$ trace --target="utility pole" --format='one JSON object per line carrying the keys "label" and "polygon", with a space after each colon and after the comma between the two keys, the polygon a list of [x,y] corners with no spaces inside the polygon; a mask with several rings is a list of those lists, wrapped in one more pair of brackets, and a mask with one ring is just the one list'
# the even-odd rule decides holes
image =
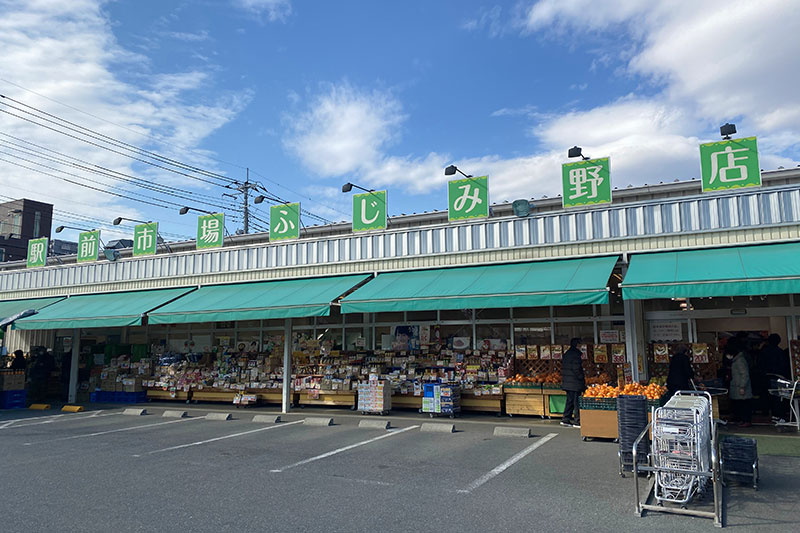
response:
{"label": "utility pole", "polygon": [[249,166],[246,170],[246,178],[245,182],[240,189],[243,193],[244,206],[243,204],[244,221],[243,225],[245,234],[249,234],[249,192],[250,188],[249,175]]}

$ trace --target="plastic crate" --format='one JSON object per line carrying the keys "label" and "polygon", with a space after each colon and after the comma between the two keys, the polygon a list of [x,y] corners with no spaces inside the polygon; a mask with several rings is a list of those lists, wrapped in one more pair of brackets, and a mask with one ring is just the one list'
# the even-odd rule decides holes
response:
{"label": "plastic crate", "polygon": [[11,391],[3,391],[0,394],[0,408],[7,409],[16,409],[25,408],[27,405],[27,390],[13,390]]}
{"label": "plastic crate", "polygon": [[550,389],[561,390],[562,388],[562,384],[560,383],[555,384],[553,383],[542,383],[541,385],[543,389]]}
{"label": "plastic crate", "polygon": [[616,398],[603,398],[579,397],[579,406],[581,410],[608,410],[613,411],[617,410],[617,403]]}
{"label": "plastic crate", "polygon": [[98,392],[92,392],[90,393],[89,394],[89,399],[90,403],[94,403],[98,402]]}

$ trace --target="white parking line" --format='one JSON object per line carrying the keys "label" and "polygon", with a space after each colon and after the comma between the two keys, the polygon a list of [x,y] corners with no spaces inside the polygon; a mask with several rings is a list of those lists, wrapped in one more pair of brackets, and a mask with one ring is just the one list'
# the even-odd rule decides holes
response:
{"label": "white parking line", "polygon": [[[32,417],[15,419],[8,421],[0,425],[0,429],[14,429],[18,428],[52,423],[70,420],[76,420],[97,417],[113,416],[121,414],[119,413],[112,413],[98,414],[103,411],[97,411],[97,412],[74,414],[62,414],[37,417]],[[22,424],[14,424],[17,422],[27,421],[30,420],[41,420],[37,422]]]}
{"label": "white parking line", "polygon": [[27,446],[37,444],[43,444],[58,441],[71,440],[81,438],[100,436],[103,435],[120,432],[136,430],[169,424],[192,421],[195,420],[202,420],[204,419],[199,417],[197,418],[186,418],[182,419],[143,425],[116,429],[104,431],[58,438],[52,439],[46,441],[30,442],[24,444]]}
{"label": "white parking line", "polygon": [[273,473],[280,473],[286,470],[326,458],[343,452],[358,447],[386,438],[394,436],[419,427],[419,425],[414,425],[406,428],[393,430],[385,434],[341,448],[327,452],[323,454],[300,461],[296,463],[277,469],[269,470]]}
{"label": "white parking line", "polygon": [[526,448],[492,470],[474,481],[466,488],[458,491],[460,493],[469,493],[476,489],[503,472],[511,466],[522,459],[547,442],[559,434],[551,433],[540,439],[530,446]]}
{"label": "white parking line", "polygon": [[[285,427],[297,424],[303,423],[303,420],[285,423],[237,433],[196,442],[174,446],[149,452],[148,451],[147,455],[165,452],[195,446],[197,446],[213,442],[241,436],[255,433],[263,431]],[[132,455],[135,457],[141,457],[141,455]]]}

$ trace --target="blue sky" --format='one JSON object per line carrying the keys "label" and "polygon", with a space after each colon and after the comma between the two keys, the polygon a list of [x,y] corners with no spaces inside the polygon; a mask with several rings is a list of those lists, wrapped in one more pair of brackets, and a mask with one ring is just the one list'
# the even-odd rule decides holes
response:
{"label": "blue sky", "polygon": [[[580,144],[591,157],[610,156],[615,187],[698,177],[698,143],[718,138],[718,126],[727,121],[736,122],[742,135],[758,135],[763,169],[796,166],[800,157],[797,53],[800,49],[800,17],[790,1],[736,2],[542,0],[498,3],[479,1],[396,2],[268,0],[162,1],[33,0],[29,2],[0,0],[0,93],[121,140],[236,179],[243,179],[246,167],[275,194],[329,220],[350,220],[350,197],[339,191],[345,181],[389,191],[389,215],[446,209],[445,166],[454,163],[470,174],[489,174],[492,202],[558,195],[560,170],[569,146]],[[60,223],[95,227],[117,215],[160,221],[162,232],[192,237],[195,222],[171,209],[162,209],[67,183],[40,173],[2,142],[0,137],[0,179],[5,195],[54,202]],[[226,207],[222,188],[150,167],[2,114],[0,132],[155,183],[182,188]],[[112,186],[145,195],[156,194],[98,177],[97,189]],[[241,227],[230,210],[229,230]],[[256,208],[263,221],[267,218],[266,203]]]}

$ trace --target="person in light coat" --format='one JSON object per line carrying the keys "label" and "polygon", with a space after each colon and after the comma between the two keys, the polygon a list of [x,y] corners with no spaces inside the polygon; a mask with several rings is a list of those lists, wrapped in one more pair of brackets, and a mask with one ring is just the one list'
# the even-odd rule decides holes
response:
{"label": "person in light coat", "polygon": [[733,405],[734,416],[739,420],[739,427],[751,427],[752,409],[751,403],[753,397],[751,384],[749,364],[743,348],[738,342],[731,342],[726,348],[726,356],[731,361],[731,378],[729,395]]}

